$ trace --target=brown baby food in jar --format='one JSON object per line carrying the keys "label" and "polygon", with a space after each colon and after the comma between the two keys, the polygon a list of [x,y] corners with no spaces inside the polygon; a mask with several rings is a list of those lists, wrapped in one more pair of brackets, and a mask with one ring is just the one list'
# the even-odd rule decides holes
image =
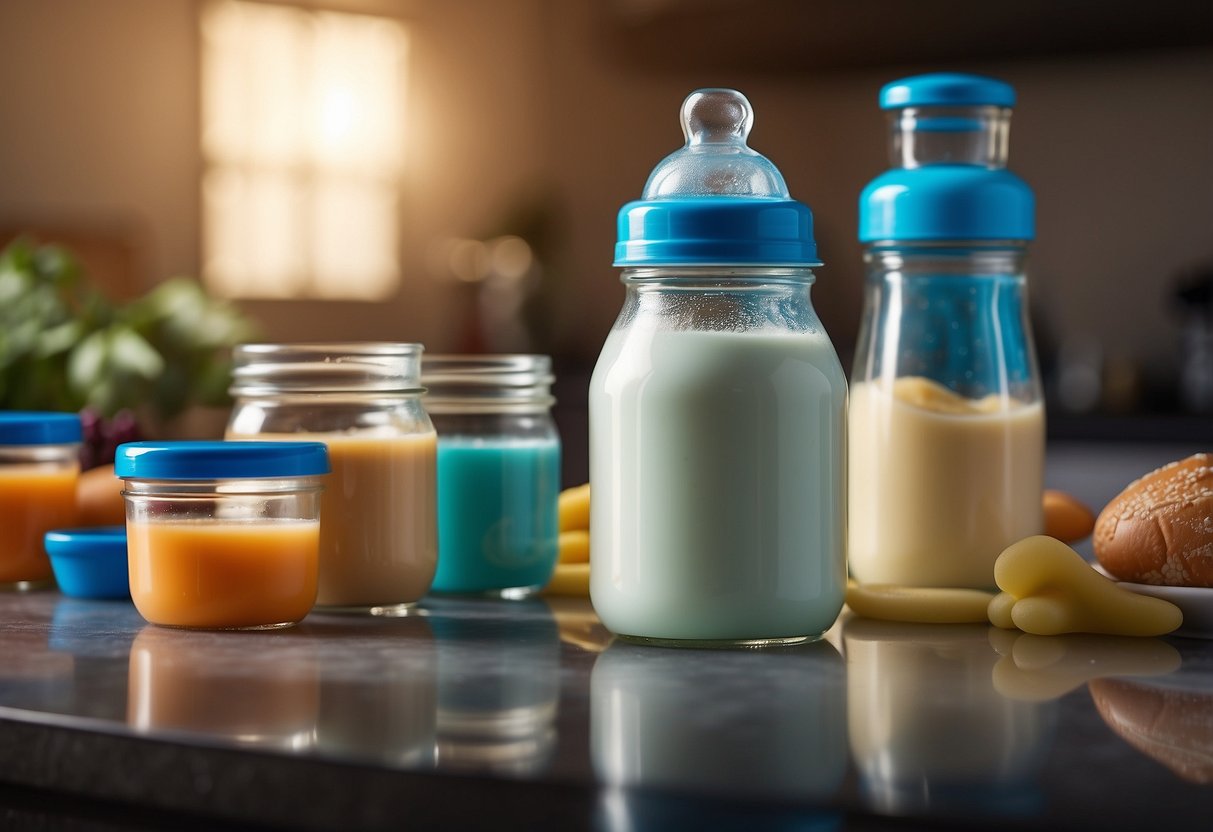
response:
{"label": "brown baby food in jar", "polygon": [[437,563],[436,500],[436,433],[421,403],[420,345],[400,343],[243,344],[235,349],[233,394],[237,399],[226,431],[227,439],[309,439],[326,443],[332,470],[322,497],[318,607],[391,615],[402,614],[429,590]]}

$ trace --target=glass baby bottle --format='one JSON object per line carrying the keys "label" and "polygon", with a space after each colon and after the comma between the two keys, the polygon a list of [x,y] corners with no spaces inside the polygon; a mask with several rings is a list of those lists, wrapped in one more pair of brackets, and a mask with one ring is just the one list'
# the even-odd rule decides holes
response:
{"label": "glass baby bottle", "polygon": [[890,117],[893,167],[868,184],[860,199],[860,233],[866,268],[865,301],[853,374],[849,415],[849,560],[852,577],[861,582],[948,587],[992,588],[994,560],[1009,543],[1041,531],[1045,424],[1041,388],[1029,322],[1025,275],[1025,248],[1034,235],[1034,197],[1028,185],[1006,169],[1009,121],[1016,94],[1001,81],[968,75],[931,74],[890,83],[881,90],[880,104]]}
{"label": "glass baby bottle", "polygon": [[708,89],[692,92],[681,108],[686,145],[656,165],[640,198],[619,211],[616,257],[626,292],[623,308],[603,347],[590,384],[591,597],[602,622],[615,634],[635,640],[695,646],[790,643],[816,638],[832,625],[842,605],[845,585],[845,378],[835,352],[809,300],[817,258],[810,208],[790,198],[784,179],[771,162],[745,144],[754,116],[746,98],[734,90]]}

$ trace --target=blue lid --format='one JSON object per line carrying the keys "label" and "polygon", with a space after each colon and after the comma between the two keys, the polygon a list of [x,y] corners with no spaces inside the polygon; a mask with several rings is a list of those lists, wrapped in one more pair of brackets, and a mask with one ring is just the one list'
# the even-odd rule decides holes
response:
{"label": "blue lid", "polygon": [[1035,199],[1030,187],[1016,175],[1004,169],[991,169],[975,165],[930,165],[912,169],[895,169],[885,172],[867,185],[860,198],[859,238],[861,242],[890,241],[998,240],[1027,241],[1035,237]]}
{"label": "blue lid", "polygon": [[[1035,237],[1035,199],[1030,187],[998,162],[987,163],[944,161],[888,170],[866,186],[860,198],[859,241],[1028,241]],[[911,77],[884,85],[879,96],[882,109],[928,106],[991,106],[1010,107],[1015,103],[1015,92],[1009,84],[992,78],[952,73],[940,73]],[[909,128],[916,132],[974,132],[993,128],[957,110],[955,114],[919,119]]]}
{"label": "blue lid", "polygon": [[615,266],[644,266],[715,265],[811,267],[821,265],[814,240],[812,210],[791,198],[782,176],[770,161],[746,145],[754,113],[747,99],[738,91],[726,89],[695,90],[682,104],[681,119],[686,145],[660,162],[649,176],[641,200],[626,203],[618,214]]}
{"label": "blue lid", "polygon": [[44,545],[60,590],[66,595],[81,598],[108,599],[129,598],[129,591],[126,530],[124,526],[106,526],[48,531],[44,537]]}
{"label": "blue lid", "polygon": [[125,557],[127,541],[127,532],[125,526],[100,526],[47,531],[44,540],[47,553],[53,556],[87,557],[106,552],[121,552]]}
{"label": "blue lid", "polygon": [[289,477],[318,475],[330,472],[326,445],[322,442],[205,441],[150,442],[123,443],[116,450],[115,475],[121,478],[176,480],[207,480],[212,479]]}
{"label": "blue lid", "polygon": [[932,73],[906,78],[888,83],[880,91],[880,105],[883,110],[909,107],[940,106],[990,106],[1013,107],[1017,98],[1012,86],[996,79],[974,75],[955,73]]}
{"label": "blue lid", "polygon": [[74,413],[30,411],[2,411],[0,415],[0,445],[48,445],[78,443],[82,441],[82,427],[79,415]]}

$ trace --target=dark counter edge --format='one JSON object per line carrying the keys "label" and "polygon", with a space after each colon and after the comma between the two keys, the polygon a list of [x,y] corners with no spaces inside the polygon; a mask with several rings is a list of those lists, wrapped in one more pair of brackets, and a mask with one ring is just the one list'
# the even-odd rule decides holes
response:
{"label": "dark counter edge", "polygon": [[[553,782],[538,783],[478,776],[385,769],[318,758],[180,743],[175,741],[0,717],[0,817],[8,823],[24,820],[20,828],[55,829],[194,829],[393,830],[403,829],[606,830],[604,808],[612,793],[625,795],[632,808],[659,826],[639,825],[640,829],[786,829],[793,818],[819,828],[871,832],[922,827],[923,819],[880,817],[850,808],[781,805],[661,792]],[[971,829],[969,822],[929,819],[929,829]]]}
{"label": "dark counter edge", "polygon": [[218,823],[243,827],[336,830],[423,828],[474,828],[491,822],[495,829],[535,829],[536,821],[552,828],[584,829],[595,797],[593,790],[573,785],[529,783],[383,769],[322,759],[182,743],[155,738],[98,732],[81,728],[11,719],[0,715],[0,784],[39,791],[51,810],[55,793],[102,802],[107,806],[65,807],[69,812],[108,815],[107,819],[137,827],[158,815],[199,821],[199,829]]}

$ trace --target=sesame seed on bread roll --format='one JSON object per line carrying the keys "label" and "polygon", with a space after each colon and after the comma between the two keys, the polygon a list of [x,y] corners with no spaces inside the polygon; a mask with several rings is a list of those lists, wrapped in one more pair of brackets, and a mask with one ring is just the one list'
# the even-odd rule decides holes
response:
{"label": "sesame seed on bread roll", "polygon": [[1108,574],[1125,581],[1156,585],[1200,587],[1213,587],[1213,454],[1200,453],[1162,467],[1133,482],[1103,509],[1096,522],[1093,540],[1095,555]]}

